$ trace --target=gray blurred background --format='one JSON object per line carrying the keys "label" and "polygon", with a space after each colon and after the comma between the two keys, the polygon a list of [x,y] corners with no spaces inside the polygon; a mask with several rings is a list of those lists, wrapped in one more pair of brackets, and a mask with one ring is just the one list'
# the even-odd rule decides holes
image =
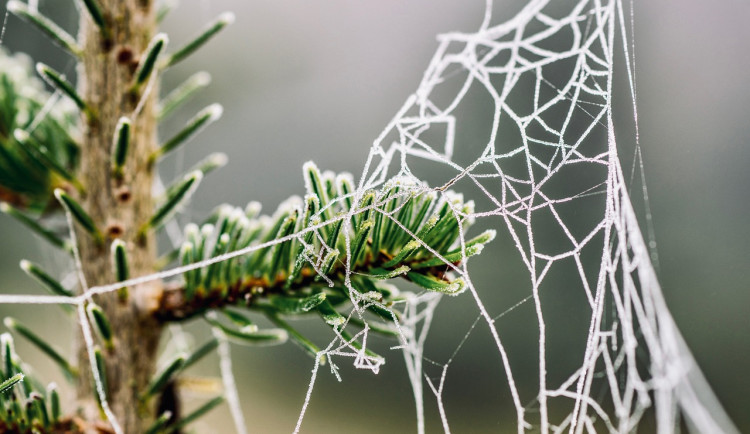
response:
{"label": "gray blurred background", "polygon": [[[162,166],[166,180],[210,152],[221,150],[229,155],[230,165],[206,178],[183,221],[198,221],[221,202],[243,205],[250,200],[260,200],[268,213],[287,195],[302,193],[301,164],[313,158],[321,168],[360,174],[371,143],[417,85],[437,45],[435,34],[453,30],[472,31],[481,23],[484,2],[472,0],[435,2],[425,0],[356,2],[340,0],[274,1],[187,0],[163,23],[175,48],[221,11],[234,10],[238,20],[205,49],[167,73],[163,87],[168,90],[200,68],[212,73],[213,84],[163,126],[166,137],[202,107],[216,101],[225,106],[224,117]],[[746,83],[750,66],[750,30],[746,24],[750,3],[738,0],[712,2],[667,0],[635,4],[635,46],[640,138],[659,257],[659,277],[673,315],[710,384],[741,431],[750,431],[749,403],[750,321],[748,190],[750,186],[750,86]],[[325,367],[319,376],[302,432],[413,432],[415,428],[411,395],[400,353],[387,351],[389,342],[377,342],[389,361],[379,376],[352,369],[346,360],[339,361],[344,381],[339,384]],[[313,361],[291,344],[272,348],[234,347],[234,365],[246,419],[255,432],[291,432],[302,404]],[[497,409],[508,405],[499,362],[485,328],[476,328],[449,373],[454,388],[446,403],[453,432],[505,431],[516,425],[512,414]],[[17,268],[22,257],[59,266],[63,262],[11,220],[0,215],[0,292],[41,293]],[[466,296],[444,301],[438,311],[430,356],[444,362],[469,328],[475,312],[465,318],[455,313],[474,305]],[[26,51],[39,60],[72,75],[74,63],[17,18],[9,16],[2,44],[12,51]],[[38,320],[37,331],[59,338],[61,346],[67,347],[66,317],[55,307],[1,306],[0,314]],[[68,1],[42,1],[42,9],[67,29],[75,29],[76,14]],[[493,275],[493,268],[477,266],[479,279],[501,279],[508,288],[528,279],[523,271],[506,266],[508,277]],[[36,351],[19,342],[19,353],[50,379],[62,381]],[[200,432],[224,432],[230,414],[223,407],[198,426]],[[508,17],[520,8],[518,1],[496,1],[497,17]],[[427,390],[428,433],[437,431],[435,403]],[[315,321],[300,325],[324,343],[329,333]],[[215,360],[205,361],[195,375],[217,375]],[[207,338],[204,326],[190,325],[198,343]],[[629,117],[632,109],[626,99],[615,108]],[[536,341],[536,331],[532,329],[514,339]],[[505,246],[500,254],[513,255],[513,249]]]}

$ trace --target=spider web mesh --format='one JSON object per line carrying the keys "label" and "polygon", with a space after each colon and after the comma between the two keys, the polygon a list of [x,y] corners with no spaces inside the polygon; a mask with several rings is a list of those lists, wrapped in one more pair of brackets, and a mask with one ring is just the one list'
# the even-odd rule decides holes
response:
{"label": "spider web mesh", "polygon": [[[652,263],[652,255],[639,228],[617,147],[613,106],[615,59],[624,59],[633,106],[635,93],[625,15],[621,0],[579,1],[566,10],[545,0],[532,1],[508,22],[492,23],[492,2],[488,0],[484,21],[476,33],[444,33],[419,86],[373,144],[354,197],[396,178],[414,190],[431,190],[445,196],[449,187],[461,191],[476,201],[471,218],[495,228],[512,243],[529,280],[521,299],[489,308],[488,289],[472,283],[469,263],[445,264],[465,282],[480,314],[466,336],[485,326],[497,352],[518,431],[629,432],[645,425],[661,432],[676,432],[685,426],[698,432],[736,432],[698,369],[666,307]],[[444,404],[446,378],[450,378],[452,360],[466,340],[442,363],[425,357],[428,333],[441,296],[430,292],[411,295],[398,309],[403,311],[400,343],[416,403],[419,432],[425,432],[425,393],[435,396],[442,429],[450,431],[451,414]],[[83,305],[94,295],[158,279],[164,279],[302,236],[294,235],[212,258],[207,261],[111,285],[87,288],[82,275],[78,276],[86,292],[76,298],[0,294],[0,303],[77,304],[78,318],[93,361],[93,337]],[[521,378],[519,357],[505,343],[506,333],[498,325],[502,316],[529,314],[539,338],[530,345],[537,361],[533,380]],[[377,372],[384,360],[367,354],[368,326],[355,337],[363,347],[352,345],[352,338],[342,334],[344,322],[321,354],[327,356],[331,372],[336,376],[338,359],[352,359],[356,367]],[[232,371],[229,347],[220,329],[212,330],[220,342],[221,373],[237,432],[246,432]],[[561,293],[586,313],[572,326],[554,312]],[[353,304],[350,318],[361,317],[370,300],[355,290],[347,277]],[[317,357],[307,394],[295,430],[300,432],[322,360]],[[91,364],[103,408],[117,433],[121,431],[106,401],[95,363]],[[481,142],[461,140],[461,131],[475,127],[478,116],[489,127],[474,134]],[[557,363],[561,353],[574,354],[574,364]],[[429,177],[437,187],[429,189],[423,181]],[[530,312],[518,313],[517,307],[530,305]],[[637,111],[633,110],[637,134]]]}
{"label": "spider web mesh", "polygon": [[[387,177],[388,170],[419,178],[417,171],[434,164],[445,175],[441,190],[451,186],[463,192],[473,190],[485,200],[478,200],[474,218],[486,220],[509,235],[527,272],[537,329],[538,388],[533,396],[524,396],[517,384],[514,355],[507,351],[492,312],[485,309],[483,288],[473,286],[467,269],[460,270],[500,355],[520,431],[631,432],[643,422],[661,432],[679,431],[683,424],[699,432],[732,432],[736,431],[716,401],[682,339],[667,308],[631,201],[617,148],[612,104],[615,60],[619,51],[624,57],[634,107],[635,93],[622,1],[580,1],[564,12],[545,1],[532,1],[510,21],[491,25],[491,1],[482,27],[474,34],[451,33],[440,36],[440,44],[417,90],[375,142],[362,178],[362,188]],[[474,114],[463,106],[489,96],[491,117],[483,146],[457,142],[455,131]],[[587,326],[576,330],[549,313],[549,293],[563,291],[578,299],[587,315]],[[430,389],[436,396],[444,430],[450,429],[442,403],[442,387],[450,363],[444,364],[437,382],[426,376]],[[560,351],[578,351],[578,364],[564,372],[554,366]],[[422,344],[412,338],[405,348],[410,369],[418,371]],[[421,380],[410,371],[415,391],[421,391]],[[564,285],[559,282],[566,269]]]}

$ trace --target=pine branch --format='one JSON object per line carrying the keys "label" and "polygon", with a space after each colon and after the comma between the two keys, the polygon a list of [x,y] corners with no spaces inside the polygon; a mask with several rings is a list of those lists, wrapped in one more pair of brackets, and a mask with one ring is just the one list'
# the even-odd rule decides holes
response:
{"label": "pine branch", "polygon": [[[192,224],[186,230],[180,265],[191,265],[227,252],[249,249],[249,253],[189,271],[181,281],[170,282],[155,316],[163,321],[183,320],[231,305],[244,305],[274,318],[277,314],[290,315],[304,313],[308,310],[288,308],[315,297],[343,302],[353,297],[344,285],[348,264],[355,289],[361,293],[374,291],[382,295],[373,309],[379,315],[391,320],[394,316],[386,309],[396,298],[382,289],[379,280],[404,278],[426,289],[455,295],[466,287],[452,272],[464,259],[481,252],[483,246],[494,238],[494,232],[488,231],[460,245],[461,236],[472,224],[473,203],[452,192],[447,192],[441,197],[405,182],[396,181],[377,192],[369,191],[357,202],[349,201],[351,191],[335,187],[335,177],[329,173],[322,175],[314,165],[308,164],[306,168],[307,194],[305,202],[294,198],[282,204],[273,216],[249,216],[239,208],[221,206],[212,223],[205,223],[200,230]],[[202,246],[214,246],[212,253]],[[347,252],[346,237],[351,241]],[[352,185],[350,181],[337,185]]]}

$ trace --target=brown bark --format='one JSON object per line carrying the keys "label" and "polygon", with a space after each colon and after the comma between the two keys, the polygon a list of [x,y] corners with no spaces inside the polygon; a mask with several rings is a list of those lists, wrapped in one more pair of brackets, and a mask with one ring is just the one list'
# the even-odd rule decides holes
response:
{"label": "brown bark", "polygon": [[[156,146],[156,130],[155,105],[158,88],[155,75],[138,112],[134,112],[146,88],[137,93],[131,92],[134,71],[156,28],[155,11],[151,0],[99,0],[111,32],[111,40],[107,41],[83,9],[78,37],[84,48],[84,55],[78,71],[79,92],[92,108],[92,118],[82,116],[82,141],[80,178],[86,189],[80,201],[105,236],[105,242],[99,245],[88,233],[78,230],[77,237],[84,273],[89,287],[114,282],[114,277],[109,246],[114,238],[121,238],[127,245],[131,278],[152,273],[156,256],[154,235],[137,238],[137,230],[153,213],[151,190],[153,179],[153,169],[147,159]],[[115,292],[94,298],[107,314],[115,335],[114,350],[103,350],[106,360],[108,402],[125,434],[142,432],[154,418],[152,406],[139,400],[154,372],[161,325],[148,314],[148,301],[157,298],[160,287],[159,281],[130,289],[127,300],[121,300]],[[77,349],[80,372],[77,388],[79,403],[87,420],[97,420],[99,415],[86,347],[80,338]],[[123,178],[118,180],[111,174],[111,149],[117,122],[122,115],[132,119],[131,141]]]}

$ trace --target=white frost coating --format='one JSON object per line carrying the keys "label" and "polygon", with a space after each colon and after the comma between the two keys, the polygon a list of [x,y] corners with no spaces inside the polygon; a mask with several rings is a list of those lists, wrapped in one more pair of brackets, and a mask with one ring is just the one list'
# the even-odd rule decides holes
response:
{"label": "white frost coating", "polygon": [[214,103],[202,110],[196,117],[201,117],[206,114],[210,115],[209,120],[211,122],[218,120],[222,116],[223,112],[223,105],[216,103]]}
{"label": "white frost coating", "polygon": [[207,86],[211,81],[211,74],[205,71],[200,71],[192,76],[189,80],[191,84],[202,87]]}
{"label": "white frost coating", "polygon": [[218,167],[216,168],[220,168],[224,166],[228,163],[228,156],[224,153],[215,153],[210,155],[208,160],[212,165]]}
{"label": "white frost coating", "polygon": [[217,21],[222,23],[225,25],[229,25],[235,22],[235,14],[232,12],[228,11],[223,13],[218,17]]}

